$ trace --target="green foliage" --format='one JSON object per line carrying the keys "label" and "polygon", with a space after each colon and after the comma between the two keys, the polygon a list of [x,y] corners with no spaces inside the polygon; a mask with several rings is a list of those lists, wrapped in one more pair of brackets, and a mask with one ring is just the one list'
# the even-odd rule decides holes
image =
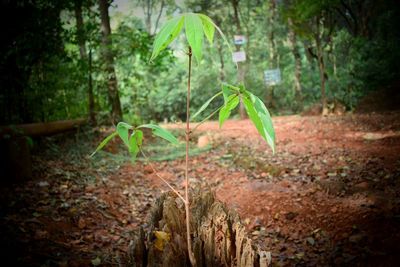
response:
{"label": "green foliage", "polygon": [[136,128],[148,128],[153,130],[152,133],[157,136],[162,138],[172,143],[173,144],[177,144],[179,143],[175,136],[173,134],[159,126],[154,124],[147,124],[139,126]]}
{"label": "green foliage", "polygon": [[130,145],[129,130],[133,129],[134,128],[130,125],[124,122],[119,122],[117,125],[117,126],[116,130],[119,136],[125,145],[129,147]]}
{"label": "green foliage", "polygon": [[135,130],[137,131],[133,131],[129,140],[129,152],[131,156],[131,161],[134,162],[135,162],[136,158],[142,144],[143,140],[143,132],[140,130]]}
{"label": "green foliage", "polygon": [[211,19],[207,16],[203,14],[199,14],[199,16],[202,21],[202,22],[204,33],[210,44],[211,45],[213,44],[213,40],[215,31],[215,26]]}
{"label": "green foliage", "polygon": [[190,13],[184,16],[185,20],[185,25],[186,37],[190,47],[192,48],[193,53],[196,58],[198,62],[200,62],[202,57],[202,49],[204,33],[203,30],[203,22],[198,15]]}
{"label": "green foliage", "polygon": [[[155,38],[143,30],[140,21],[132,20],[130,21],[123,21],[118,27],[115,32],[113,43],[116,54],[116,68],[121,97],[121,103],[123,110],[125,120],[134,124],[138,124],[152,120],[162,120],[163,118],[158,114],[170,114],[173,112],[164,110],[164,106],[170,103],[166,101],[161,101],[161,96],[169,91],[160,82],[165,79],[161,77],[167,74],[167,70],[174,69],[175,64],[173,61],[174,57],[169,49],[165,49],[158,54],[157,58],[152,60],[152,64],[148,64],[148,60],[151,55],[151,50],[154,39]],[[175,85],[177,81],[173,80],[170,84]],[[160,95],[160,103],[158,104],[158,98]]]}
{"label": "green foliage", "polygon": [[[79,54],[74,39],[75,29],[65,25],[65,15],[70,6],[70,1],[42,1],[34,2],[17,0],[2,2],[1,9],[10,16],[8,22],[13,26],[11,30],[7,30],[2,39],[0,62],[1,73],[0,78],[0,87],[4,89],[0,93],[0,120],[3,124],[12,123],[19,123],[40,122],[75,118],[85,116],[87,112],[86,92],[87,76],[86,69],[81,68],[82,64],[79,59]],[[69,50],[74,45],[74,51]]]}
{"label": "green foliage", "polygon": [[243,102],[248,115],[251,120],[262,137],[268,144],[271,148],[274,154],[275,152],[275,132],[273,126],[271,117],[269,112],[263,102],[256,96],[247,90],[241,85],[240,90],[243,97]]}
{"label": "green foliage", "polygon": [[[400,56],[398,27],[400,18],[400,9],[393,0],[375,1],[326,0],[322,1],[302,0],[277,1],[276,19],[272,26],[268,23],[273,13],[268,1],[238,1],[242,33],[237,31],[229,1],[200,1],[186,0],[184,5],[187,12],[167,22],[155,37],[150,34],[139,19],[120,13],[117,21],[115,13],[111,13],[112,29],[112,50],[115,61],[116,74],[125,121],[136,125],[166,119],[173,121],[186,119],[182,107],[185,101],[186,59],[182,52],[183,45],[172,41],[183,37],[191,47],[198,63],[200,58],[208,64],[198,64],[192,75],[192,97],[191,108],[194,114],[219,89],[214,81],[235,81],[237,74],[229,52],[233,35],[244,34],[248,42],[240,48],[246,52],[248,60],[241,64],[244,70],[244,85],[268,105],[271,114],[289,114],[295,112],[298,105],[294,88],[295,63],[288,40],[287,18],[292,17],[297,38],[297,46],[301,60],[301,79],[302,103],[307,107],[318,103],[321,95],[316,50],[315,35],[320,34],[323,47],[323,57],[326,68],[326,92],[328,101],[338,100],[346,105],[351,111],[361,97],[398,79]],[[0,119],[3,124],[60,120],[87,116],[87,102],[89,61],[80,59],[73,1],[41,2],[37,3],[17,0],[1,3],[4,13],[10,14],[12,29],[6,30],[1,47],[0,61],[2,72],[0,76]],[[100,25],[98,13],[94,12],[94,1],[82,1],[84,25],[82,33],[86,36],[86,53],[92,52],[91,72],[96,114],[100,124],[109,121],[109,105],[106,78],[101,70],[102,62],[99,44]],[[280,67],[283,82],[274,86],[273,106],[267,103],[271,88],[266,86],[263,79],[263,70]],[[271,68],[270,53],[272,46],[269,40],[270,32],[274,35],[277,64]],[[166,1],[167,17],[182,8],[170,1]],[[215,110],[223,105],[223,99],[217,97],[208,104],[207,108]],[[204,110],[191,119],[201,120],[206,117]],[[223,39],[214,38],[217,31]],[[221,49],[223,43],[228,45],[228,49]],[[232,110],[230,116],[235,115],[236,110]],[[221,34],[222,30],[228,38]]]}
{"label": "green foliage", "polygon": [[257,130],[262,137],[272,149],[273,153],[275,153],[275,133],[272,122],[272,119],[268,110],[263,102],[256,96],[249,91],[243,86],[238,87],[224,83],[221,87],[221,91],[213,96],[196,112],[196,116],[205,110],[208,105],[222,93],[224,100],[224,104],[219,109],[219,126],[222,127],[223,123],[228,119],[231,113],[238,105],[241,97],[243,101],[246,111]]}
{"label": "green foliage", "polygon": [[171,43],[179,34],[184,24],[185,28],[186,38],[189,45],[192,49],[193,53],[199,63],[201,61],[203,53],[202,50],[204,36],[205,34],[211,46],[212,45],[215,31],[216,28],[224,39],[226,41],[225,37],[221,30],[217,27],[209,17],[203,14],[189,13],[185,13],[174,18],[166,22],[165,24],[157,35],[154,43],[152,55],[150,60],[154,59],[157,55]]}
{"label": "green foliage", "polygon": [[[129,153],[130,153],[132,162],[136,162],[137,155],[140,151],[141,147],[143,143],[143,131],[138,129],[145,128],[153,129],[152,133],[156,136],[160,137],[176,145],[180,143],[175,136],[167,130],[157,125],[153,124],[146,124],[135,127],[131,125],[124,122],[119,122],[116,127],[116,131],[111,134],[104,139],[98,146],[94,152],[89,156],[92,157],[100,150],[111,140],[118,135],[128,149]],[[130,131],[132,133],[129,135]]]}
{"label": "green foliage", "polygon": [[154,59],[160,52],[160,51],[164,49],[177,37],[181,30],[183,26],[185,19],[183,16],[181,17],[176,17],[167,22],[158,34],[154,42],[153,51],[150,60]]}
{"label": "green foliage", "polygon": [[[219,108],[219,124],[221,128],[224,122],[228,119],[231,113],[238,105],[240,101],[240,96],[244,100],[245,106],[250,118],[263,138],[265,139],[273,151],[275,151],[275,134],[270,115],[264,104],[260,99],[248,91],[242,86],[238,87],[227,84],[223,84],[220,92],[216,94],[206,101],[194,115],[195,118],[206,109],[212,101],[222,94],[225,103]],[[206,34],[208,40],[212,46],[212,42],[216,25],[207,16],[192,13],[188,13],[169,20],[164,26],[156,37],[154,43],[151,61],[176,38],[181,30],[184,22],[186,33],[186,37],[190,47],[191,47],[196,58],[200,62],[202,55],[203,34]],[[132,161],[135,161],[143,140],[143,132],[138,129],[145,128],[152,129],[153,134],[166,140],[176,145],[179,143],[173,134],[157,125],[153,124],[144,124],[136,127],[121,121],[117,126],[116,131],[119,137],[128,148]],[[92,155],[102,148],[105,144],[115,136],[112,134],[103,141]],[[129,136],[130,130],[133,133]]]}
{"label": "green foliage", "polygon": [[219,124],[220,128],[221,128],[224,122],[228,119],[230,115],[232,110],[236,108],[239,103],[239,98],[238,94],[232,94],[225,99],[225,103],[220,110],[219,115]]}
{"label": "green foliage", "polygon": [[113,132],[113,133],[109,135],[100,143],[96,149],[90,156],[91,157],[92,157],[99,151],[104,148],[106,144],[110,141],[116,136],[118,135],[118,132]]}
{"label": "green foliage", "polygon": [[275,132],[273,126],[271,117],[267,109],[264,104],[259,98],[247,91],[245,91],[245,96],[243,100],[247,113],[252,121],[256,127],[259,133],[272,149],[273,153],[275,153]]}

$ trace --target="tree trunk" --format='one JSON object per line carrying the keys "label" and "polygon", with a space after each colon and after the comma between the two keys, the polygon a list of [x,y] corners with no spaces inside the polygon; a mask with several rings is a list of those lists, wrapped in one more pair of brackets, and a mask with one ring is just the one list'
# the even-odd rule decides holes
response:
{"label": "tree trunk", "polygon": [[[235,21],[237,34],[242,34],[242,31],[240,23],[239,12],[239,0],[231,0],[231,3],[234,10],[234,19]],[[237,80],[239,84],[244,84],[244,75],[245,77],[244,68],[244,63],[238,62],[237,64],[238,68],[237,73]],[[239,110],[241,120],[246,118],[246,114],[244,106],[242,99],[240,99]],[[240,45],[236,45],[236,50],[240,52]]]}
{"label": "tree trunk", "polygon": [[162,15],[163,11],[165,5],[164,0],[161,0],[161,6],[156,20],[153,32],[153,36],[156,33],[160,19]]}
{"label": "tree trunk", "polygon": [[122,113],[118,89],[117,79],[114,66],[114,59],[112,49],[111,33],[110,22],[108,11],[109,4],[107,0],[98,0],[99,7],[101,20],[102,44],[102,54],[105,65],[108,82],[108,91],[109,101],[112,107],[111,114],[112,123],[116,123],[122,120]]}
{"label": "tree trunk", "polygon": [[80,55],[81,59],[86,62],[87,56],[85,44],[85,38],[84,25],[82,13],[82,1],[78,0],[76,0],[75,3],[75,13],[77,32],[77,39],[79,47]]}
{"label": "tree trunk", "polygon": [[221,82],[225,81],[224,63],[224,59],[222,50],[222,46],[220,42],[218,42],[217,45],[217,49],[220,61],[220,69],[219,73],[220,79]]}
{"label": "tree trunk", "polygon": [[323,50],[321,42],[320,29],[319,24],[320,22],[318,17],[316,20],[317,30],[315,36],[317,57],[319,69],[320,82],[321,96],[322,114],[324,115],[328,112],[327,107],[326,90],[325,85],[326,81],[325,76],[325,65],[323,55]]}
{"label": "tree trunk", "polygon": [[88,59],[87,55],[86,48],[85,44],[86,42],[82,12],[82,0],[75,0],[75,13],[77,29],[77,38],[79,47],[80,55],[82,62],[86,62],[88,60],[89,65],[87,70],[88,72],[88,102],[89,120],[90,124],[95,125],[96,121],[94,109],[94,103],[93,92],[91,72],[91,51]]}
{"label": "tree trunk", "polygon": [[97,124],[95,114],[95,107],[93,90],[92,71],[92,51],[90,47],[89,49],[89,53],[88,64],[89,62],[88,71],[88,97],[89,103],[88,101],[89,107],[89,121],[92,125],[96,125]]}
{"label": "tree trunk", "polygon": [[[253,244],[236,212],[231,211],[223,204],[215,199],[214,194],[209,190],[200,190],[192,194],[191,205],[191,215],[190,220],[193,249],[195,255],[197,266],[211,267],[220,266],[227,266],[250,267],[256,266],[265,267],[269,266],[271,261],[271,253],[263,251]],[[130,259],[133,266],[148,267],[164,266],[175,267],[190,266],[185,241],[186,230],[184,204],[174,193],[170,192],[162,195],[156,202],[152,209],[148,223],[149,227],[146,233],[141,228],[129,249]],[[156,238],[154,231],[161,231],[165,233],[166,239]]]}
{"label": "tree trunk", "polygon": [[[278,67],[277,60],[276,44],[275,39],[275,32],[276,10],[276,4],[275,0],[270,0],[269,5],[269,9],[271,13],[269,17],[269,28],[270,30],[268,35],[269,45],[270,43],[269,50],[269,65],[270,69],[274,69]],[[268,91],[266,102],[267,102],[270,108],[275,108],[275,100],[274,93],[275,85],[269,85],[267,89]]]}
{"label": "tree trunk", "polygon": [[270,68],[276,68],[277,66],[277,55],[276,51],[275,32],[276,10],[276,4],[275,0],[270,0],[269,8],[271,13],[269,17],[269,25],[270,29],[268,37],[270,45],[269,50],[269,60],[270,60],[269,64]]}
{"label": "tree trunk", "polygon": [[296,35],[293,29],[293,23],[291,18],[288,18],[288,34],[292,52],[295,62],[295,72],[294,81],[295,97],[297,104],[294,111],[299,112],[303,110],[302,88],[301,87],[301,70],[302,66],[301,57],[299,50],[297,46],[297,40]]}
{"label": "tree trunk", "polygon": [[146,17],[145,19],[145,23],[147,30],[148,33],[151,34],[152,22],[151,20],[152,16],[152,8],[153,2],[152,0],[149,0],[145,1],[145,6],[144,8]]}
{"label": "tree trunk", "polygon": [[[224,68],[225,68],[224,56],[222,48],[223,46],[223,41],[220,39],[218,39],[216,40],[217,44],[217,49],[219,57],[220,63],[220,68],[219,73],[220,81],[223,82],[225,81],[225,72]],[[221,21],[220,22],[219,18],[216,18],[214,19],[217,25],[220,25]],[[204,10],[203,12],[205,12]]]}

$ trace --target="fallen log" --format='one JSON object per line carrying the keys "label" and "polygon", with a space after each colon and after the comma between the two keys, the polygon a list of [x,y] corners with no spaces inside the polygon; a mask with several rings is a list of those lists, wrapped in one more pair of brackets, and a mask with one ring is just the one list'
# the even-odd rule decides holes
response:
{"label": "fallen log", "polygon": [[23,136],[27,136],[34,137],[51,135],[68,131],[76,128],[86,123],[87,119],[76,119],[72,120],[65,120],[50,122],[38,123],[22,124],[11,126],[4,126],[0,127],[0,135],[7,135],[16,136],[14,135]]}
{"label": "fallen log", "polygon": [[[191,226],[193,249],[197,266],[207,267],[226,266],[249,267],[257,266],[266,267],[271,264],[271,254],[262,250],[253,244],[251,239],[247,235],[245,227],[241,222],[237,213],[229,209],[222,203],[216,199],[214,194],[209,190],[198,190],[193,195],[190,206],[191,212],[190,222]],[[162,195],[156,202],[152,209],[148,223],[148,231],[144,232],[143,228],[140,229],[130,246],[129,252],[131,264],[136,267],[145,267],[174,266],[179,267],[190,266],[187,250],[185,216],[184,206],[181,200],[171,191]],[[160,233],[164,233],[160,239]]]}
{"label": "fallen log", "polygon": [[0,155],[0,169],[2,170],[4,178],[0,182],[2,184],[8,184],[28,179],[32,177],[32,165],[30,153],[30,140],[27,136],[32,137],[46,136],[69,131],[75,129],[87,121],[84,119],[77,119],[73,120],[69,120],[40,123],[23,124],[12,126],[0,126],[0,151],[2,152]]}

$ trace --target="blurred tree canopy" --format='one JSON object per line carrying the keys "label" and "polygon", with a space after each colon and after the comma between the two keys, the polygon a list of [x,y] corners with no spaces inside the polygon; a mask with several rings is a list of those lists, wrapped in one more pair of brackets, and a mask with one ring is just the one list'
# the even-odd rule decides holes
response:
{"label": "blurred tree canopy", "polygon": [[[188,0],[178,3],[168,0],[127,0],[135,11],[115,12],[117,4],[110,1],[111,41],[107,47],[113,60],[106,63],[115,67],[115,76],[120,104],[124,120],[134,123],[142,121],[183,120],[184,115],[186,68],[185,45],[176,41],[153,62],[149,61],[154,34],[167,19],[180,12],[201,12],[211,17],[227,36],[233,47],[233,35],[243,35],[247,41],[237,48],[246,52],[247,60],[241,65],[244,83],[270,106],[274,114],[292,114],[320,102],[322,106],[330,102],[337,101],[343,103],[351,111],[361,97],[373,90],[399,80],[400,66],[400,8],[395,0],[374,1],[370,0],[234,0],[228,1]],[[102,56],[102,33],[99,1],[87,0],[62,0],[58,1],[40,0],[6,0],[1,3],[1,19],[4,26],[0,55],[0,112],[1,124],[40,122],[86,117],[101,124],[113,122],[113,106],[109,93],[110,73],[104,68],[106,58]],[[193,80],[192,109],[196,110],[217,91],[221,82],[240,79],[228,48],[223,43],[220,38],[216,38],[213,47],[207,45],[203,61],[193,67]],[[264,80],[264,70],[280,69],[281,82],[274,85],[267,85]]]}

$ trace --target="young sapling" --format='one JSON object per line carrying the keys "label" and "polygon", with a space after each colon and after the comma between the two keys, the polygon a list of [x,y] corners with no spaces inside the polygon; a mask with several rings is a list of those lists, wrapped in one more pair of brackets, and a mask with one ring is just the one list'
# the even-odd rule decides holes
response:
{"label": "young sapling", "polygon": [[[207,16],[203,14],[193,13],[184,13],[167,21],[156,36],[150,61],[153,59],[174,40],[175,40],[184,27],[187,43],[188,71],[186,113],[186,120],[185,139],[186,145],[185,168],[185,194],[183,196],[172,186],[164,179],[156,173],[159,178],[183,201],[185,208],[188,255],[193,267],[196,263],[191,244],[190,222],[189,181],[189,142],[192,132],[198,128],[202,123],[219,113],[219,126],[222,127],[224,122],[228,119],[231,113],[238,105],[241,99],[250,119],[263,139],[268,143],[274,154],[275,150],[275,134],[270,114],[262,101],[256,96],[249,91],[242,85],[236,86],[225,83],[221,85],[221,91],[217,93],[202,105],[198,111],[190,118],[190,100],[192,65],[192,57],[194,56],[199,64],[202,58],[202,50],[204,35],[211,45],[213,44],[214,35],[216,30],[218,31],[231,51],[229,44],[224,35],[217,25]],[[153,134],[166,140],[174,144],[178,143],[177,138],[168,131],[155,124],[146,124],[135,127],[124,122],[119,122],[115,131],[101,142],[95,151],[91,156],[101,149],[115,136],[119,136],[128,149],[133,162],[140,151],[144,157],[145,155],[142,150],[143,140],[143,128],[148,128],[152,129]],[[224,101],[223,105],[208,115],[192,129],[190,127],[190,121],[206,110],[206,109],[211,102],[222,95]]]}

